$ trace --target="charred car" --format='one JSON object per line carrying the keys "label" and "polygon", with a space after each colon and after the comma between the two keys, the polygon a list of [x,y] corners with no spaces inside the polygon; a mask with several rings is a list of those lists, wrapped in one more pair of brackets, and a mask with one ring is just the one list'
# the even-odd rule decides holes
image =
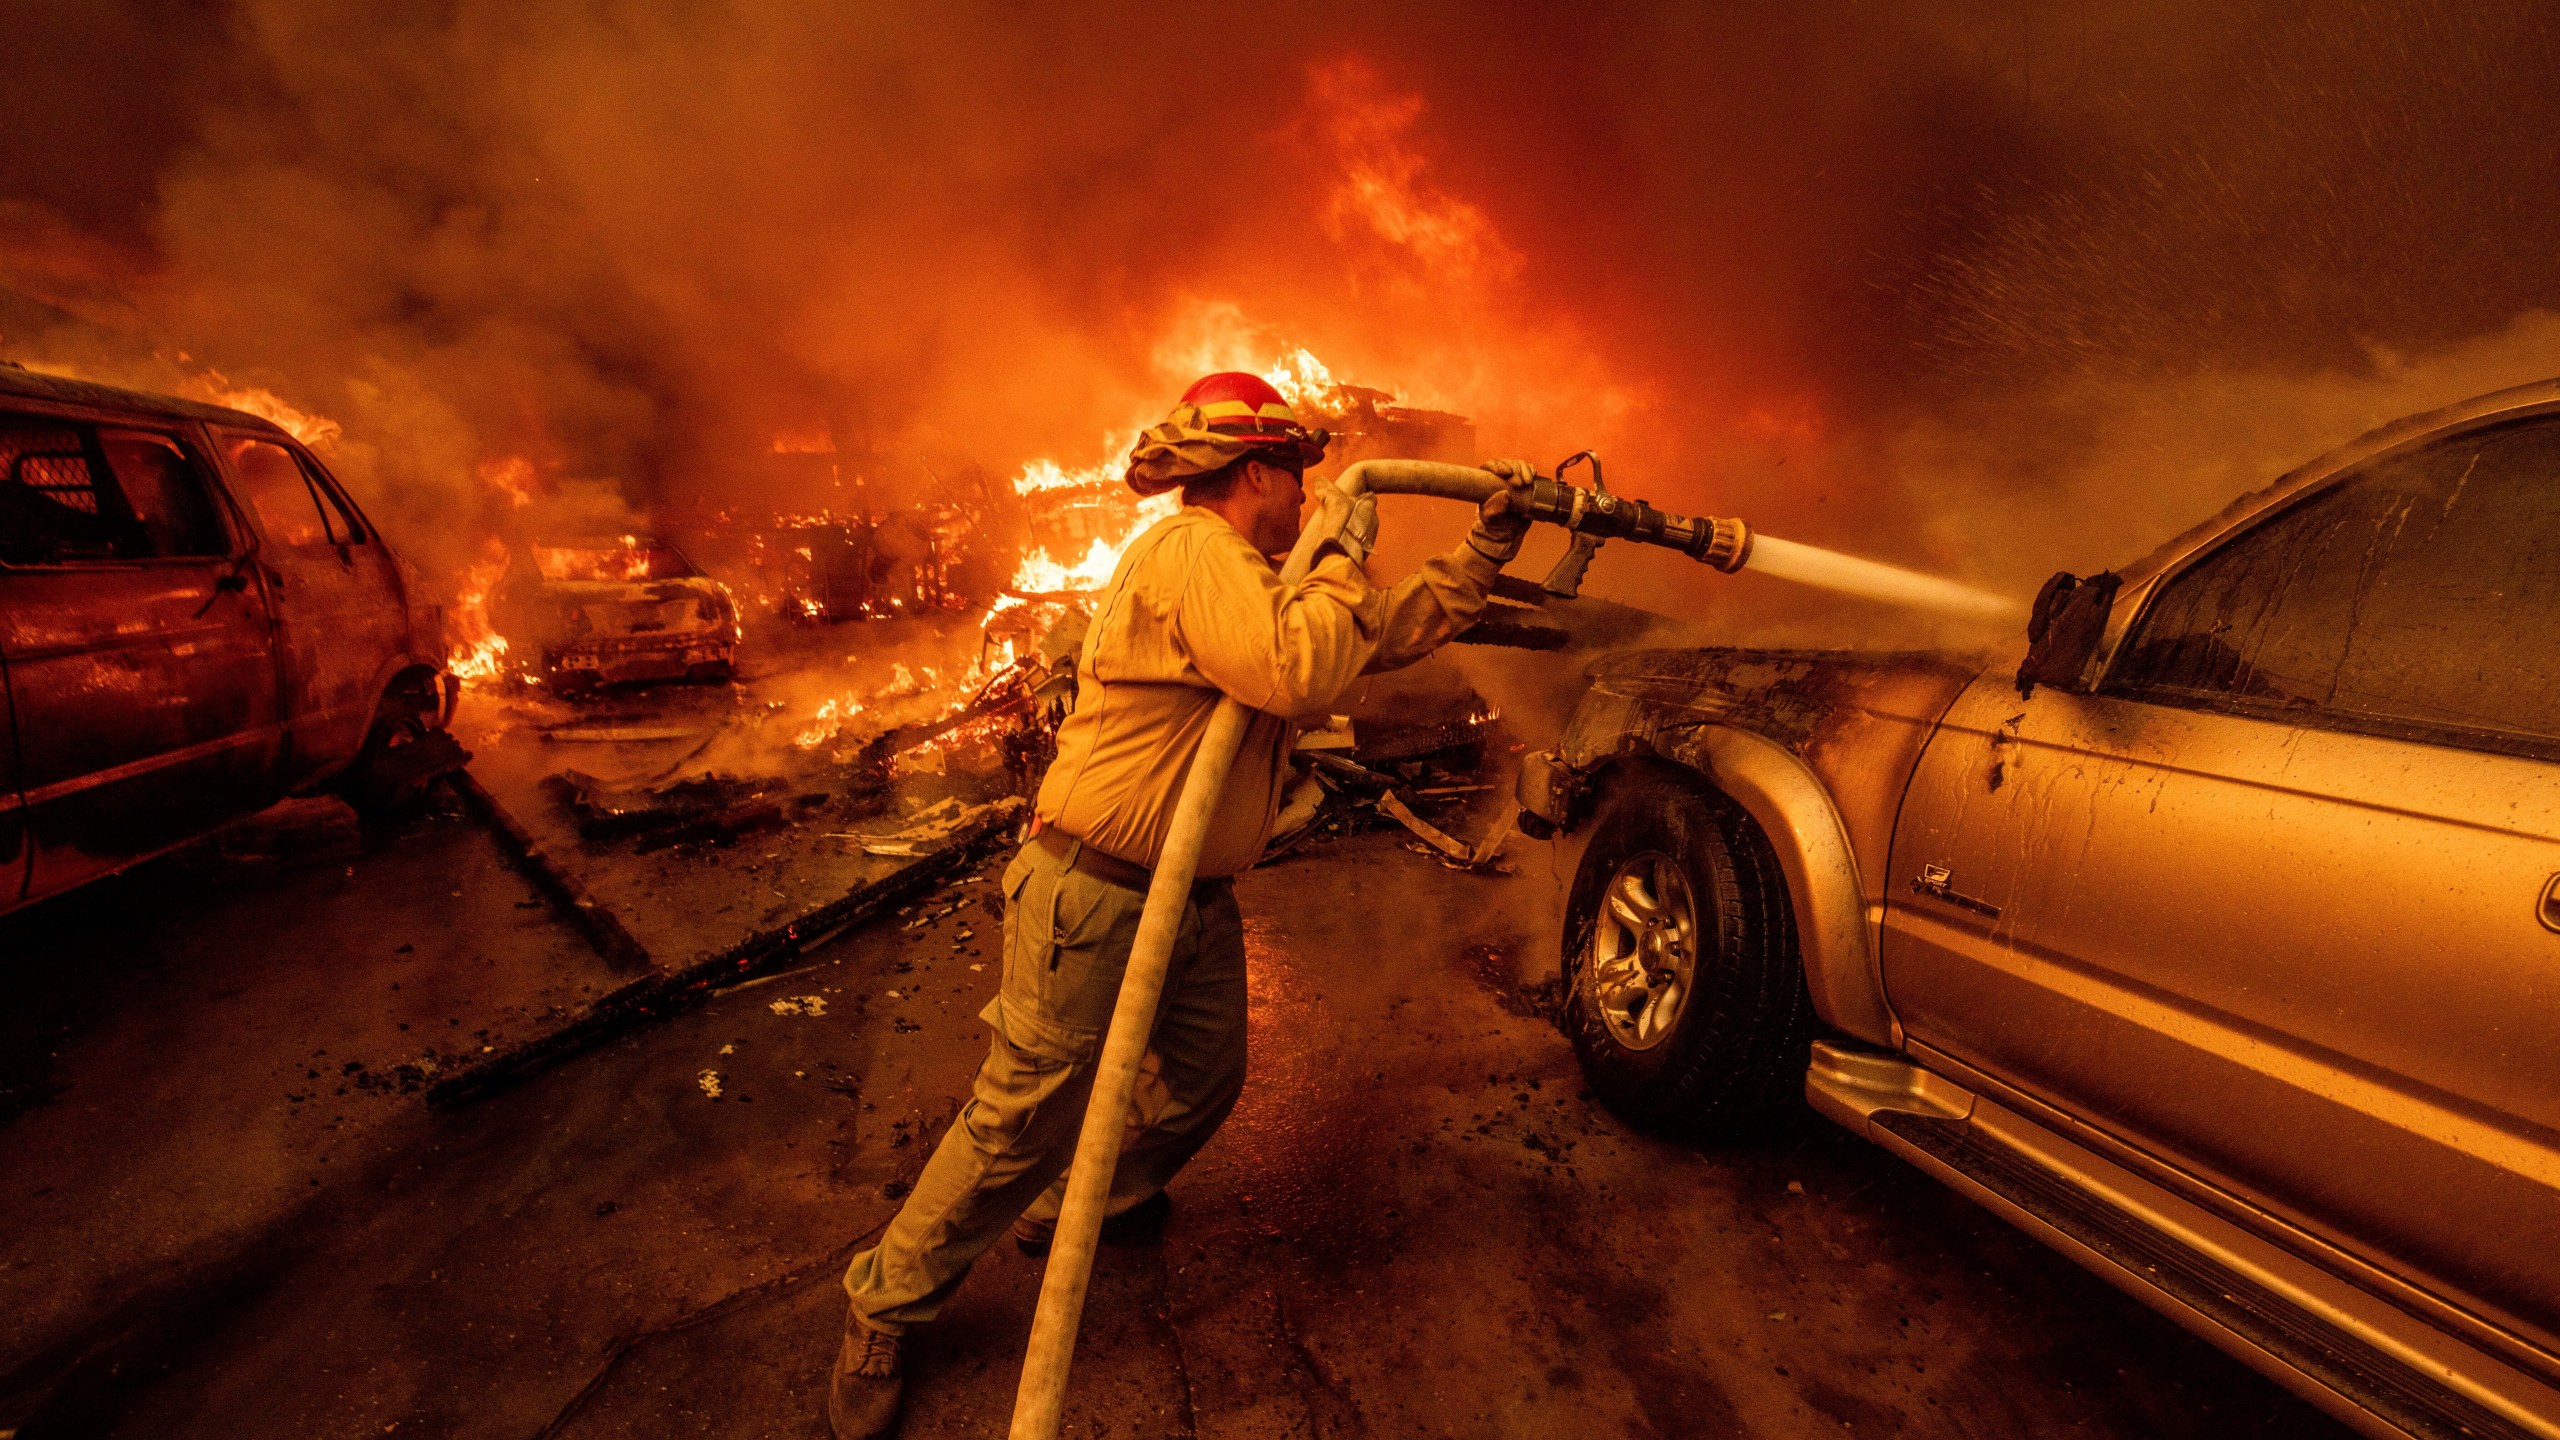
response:
{"label": "charred car", "polygon": [[673,544],[650,535],[567,538],[520,546],[491,600],[491,620],[541,680],[572,692],[604,683],[674,679],[726,682],[733,673],[740,632],[736,606],[726,586],[703,573]]}
{"label": "charred car", "polygon": [[190,840],[298,790],[338,784],[364,799],[402,750],[444,726],[455,691],[441,669],[442,617],[328,470],[284,429],[240,411],[47,377],[0,364],[0,741],[0,912],[41,899]]}
{"label": "charred car", "polygon": [[1807,1095],[1816,1109],[1926,1170],[2366,1433],[2381,1436],[2560,1436],[2560,746],[2560,381],[2500,393],[2384,428],[2283,477],[2121,572],[2049,583],[2026,633],[1996,657],[1728,649],[1642,650],[1601,661],[1561,744],[1523,769],[1524,826],[1566,832],[1580,845],[1562,938],[1569,1032],[1597,1092],[1640,1124],[1711,1136]]}

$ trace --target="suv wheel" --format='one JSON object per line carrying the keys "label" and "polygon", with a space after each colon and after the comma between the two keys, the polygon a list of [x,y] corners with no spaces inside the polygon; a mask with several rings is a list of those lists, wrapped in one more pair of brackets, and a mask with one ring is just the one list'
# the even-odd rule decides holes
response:
{"label": "suv wheel", "polygon": [[427,739],[434,729],[427,716],[395,695],[385,699],[356,758],[351,762],[338,788],[370,833],[413,817],[422,807],[435,778],[408,775],[397,762],[400,752]]}
{"label": "suv wheel", "polygon": [[1800,1091],[1815,1019],[1802,975],[1784,879],[1764,839],[1738,807],[1657,774],[1640,774],[1615,785],[1598,812],[1573,887],[1565,928],[1568,991],[1564,1024],[1594,1090],[1613,1110],[1644,1128],[1699,1138],[1734,1132],[1785,1110]]}

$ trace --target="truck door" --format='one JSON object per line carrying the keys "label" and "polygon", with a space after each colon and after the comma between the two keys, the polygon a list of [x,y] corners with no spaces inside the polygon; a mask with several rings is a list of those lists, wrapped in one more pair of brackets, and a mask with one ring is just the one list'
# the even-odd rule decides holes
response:
{"label": "truck door", "polygon": [[394,562],[318,464],[276,436],[220,429],[216,436],[236,492],[252,512],[261,533],[257,554],[275,616],[285,679],[286,721],[292,741],[288,778],[295,783],[354,757],[372,721],[385,665],[405,647],[407,620]]}
{"label": "truck door", "polygon": [[195,836],[274,797],[280,737],[275,666],[263,602],[243,576],[197,457],[180,432],[98,426],[38,415],[0,414],[0,653],[5,651],[23,821],[33,853],[26,898],[46,895]]}
{"label": "truck door", "polygon": [[2420,1283],[2463,1309],[2548,1347],[2560,1333],[2560,1251],[2547,1243],[2560,1200],[2560,725],[2560,420],[2542,418],[2469,432],[2363,466],[2225,537],[2151,589],[2095,696],[2039,691],[2027,702],[1995,676],[1961,698],[1915,775],[1893,848],[1883,964],[1891,1000],[1916,1041],[2007,1082],[2261,1210]]}

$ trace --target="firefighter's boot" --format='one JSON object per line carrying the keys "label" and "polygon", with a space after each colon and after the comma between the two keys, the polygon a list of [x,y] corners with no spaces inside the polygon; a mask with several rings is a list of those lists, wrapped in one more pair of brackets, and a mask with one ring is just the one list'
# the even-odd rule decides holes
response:
{"label": "firefighter's boot", "polygon": [[896,1432],[903,1389],[901,1338],[873,1330],[857,1317],[848,1314],[843,1341],[831,1374],[826,1413],[836,1440],[885,1440]]}

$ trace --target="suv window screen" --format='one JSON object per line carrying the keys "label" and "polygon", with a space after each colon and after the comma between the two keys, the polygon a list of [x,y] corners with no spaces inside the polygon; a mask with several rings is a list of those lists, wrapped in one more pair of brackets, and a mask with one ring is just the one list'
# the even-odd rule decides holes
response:
{"label": "suv window screen", "polygon": [[150,554],[162,557],[203,557],[227,554],[226,538],[196,466],[178,446],[164,435],[108,431],[100,435],[100,450],[134,519],[141,526]]}
{"label": "suv window screen", "polygon": [[117,498],[96,471],[87,437],[79,427],[40,417],[0,416],[0,564],[41,565],[128,558],[140,548]]}
{"label": "suv window screen", "polygon": [[2473,432],[2359,470],[2236,537],[2166,584],[2129,639],[2106,688],[2174,704],[2206,705],[2318,724],[2545,754],[2560,737],[2560,689],[2547,680],[2560,656],[2560,422],[2544,417]]}
{"label": "suv window screen", "polygon": [[273,441],[227,434],[222,441],[235,476],[269,541],[289,549],[333,554],[340,545],[360,542],[361,533],[333,496],[324,492],[291,451]]}

